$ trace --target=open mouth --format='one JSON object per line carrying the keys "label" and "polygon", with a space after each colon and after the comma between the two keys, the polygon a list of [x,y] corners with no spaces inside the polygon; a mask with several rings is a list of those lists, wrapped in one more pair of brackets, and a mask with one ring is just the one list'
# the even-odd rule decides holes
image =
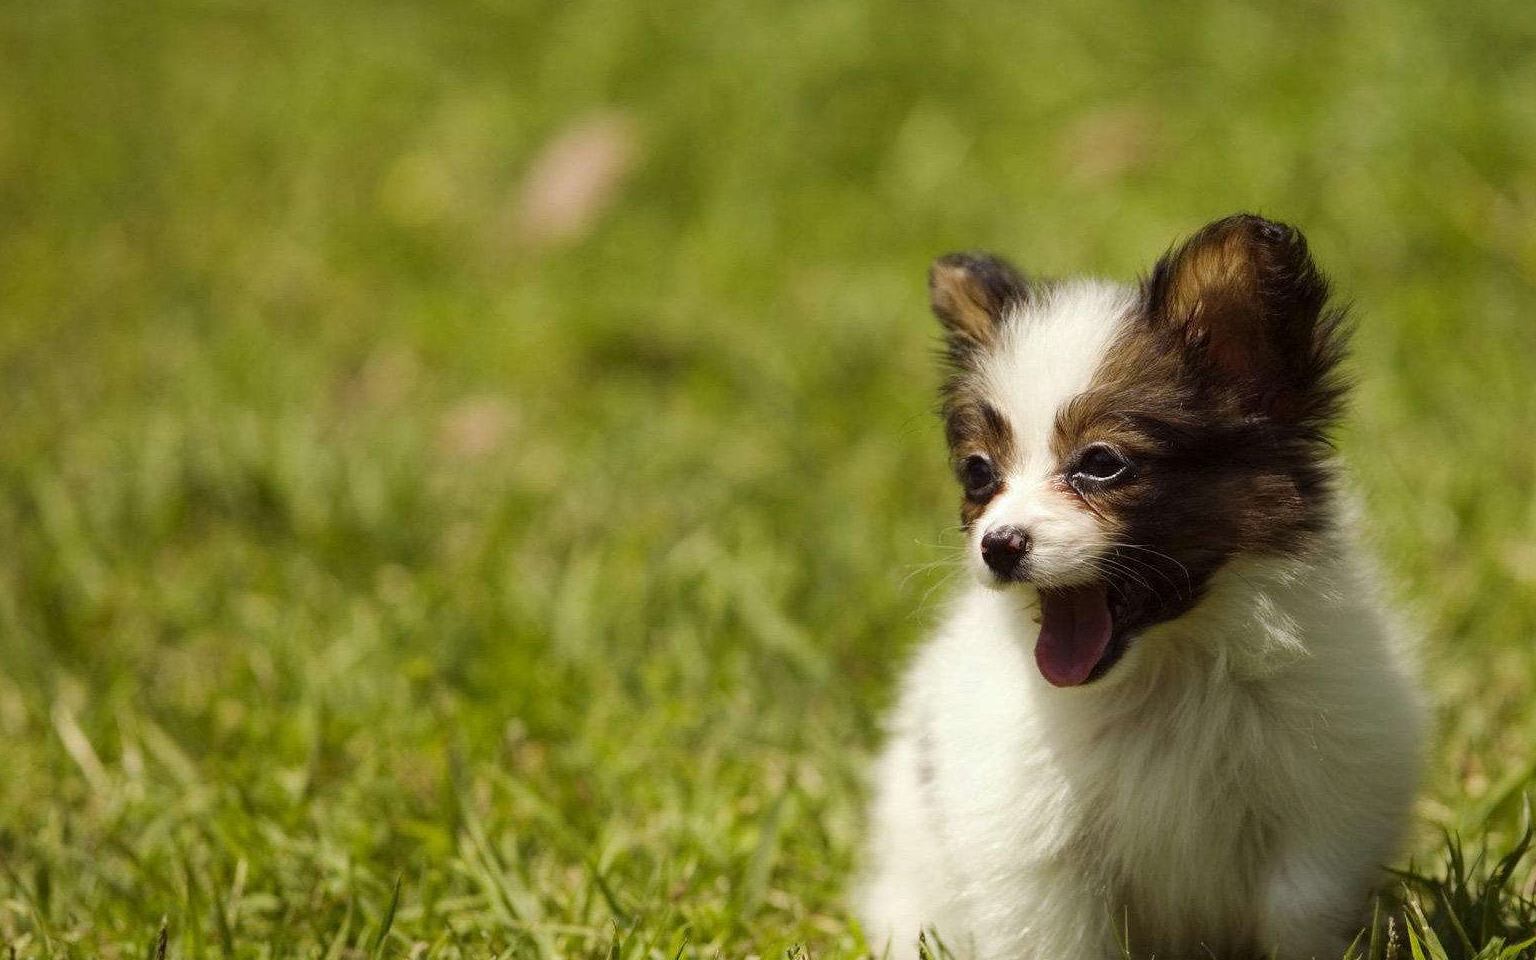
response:
{"label": "open mouth", "polygon": [[1138,593],[1121,584],[1097,581],[1065,588],[1040,588],[1040,631],[1035,650],[1037,667],[1048,682],[1058,687],[1077,686],[1093,682],[1107,673],[1127,650],[1133,631],[1142,624],[1145,604]]}

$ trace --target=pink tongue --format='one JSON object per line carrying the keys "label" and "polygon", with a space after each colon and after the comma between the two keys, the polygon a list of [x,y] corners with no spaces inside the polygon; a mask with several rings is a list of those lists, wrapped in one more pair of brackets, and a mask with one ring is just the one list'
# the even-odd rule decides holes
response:
{"label": "pink tongue", "polygon": [[1037,666],[1047,681],[1056,686],[1074,686],[1083,683],[1103,656],[1110,641],[1112,625],[1103,585],[1087,585],[1058,590],[1040,590],[1041,628],[1035,651]]}

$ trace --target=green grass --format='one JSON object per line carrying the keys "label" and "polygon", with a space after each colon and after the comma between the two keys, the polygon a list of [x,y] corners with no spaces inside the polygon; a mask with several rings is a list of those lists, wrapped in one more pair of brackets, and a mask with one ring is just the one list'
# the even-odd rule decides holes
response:
{"label": "green grass", "polygon": [[[1375,955],[1464,958],[1534,931],[1532,858],[1491,869],[1518,842],[1521,794],[1536,785],[1536,336],[1535,23],[1527,3],[1151,4],[1090,0],[1053,13],[1001,2],[537,3],[526,0],[361,4],[214,0],[122,5],[60,0],[0,6],[0,941],[21,956],[121,957],[179,957],[739,957],[801,949],[818,960],[864,949],[843,902],[860,833],[861,773],[903,656],[933,618],[955,504],[931,410],[933,332],[921,281],[929,257],[957,247],[992,246],[1039,273],[1136,274],[1177,235],[1240,208],[1299,222],[1360,318],[1355,415],[1341,439],[1389,574],[1423,632],[1438,729],[1414,842],[1414,932],[1384,903]],[[590,115],[633,140],[634,168],[590,229],[560,245],[519,227],[519,187],[550,138]]]}

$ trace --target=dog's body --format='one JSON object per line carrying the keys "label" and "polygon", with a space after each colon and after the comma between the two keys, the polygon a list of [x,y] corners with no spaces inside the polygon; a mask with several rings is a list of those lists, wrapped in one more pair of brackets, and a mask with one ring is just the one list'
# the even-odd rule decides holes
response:
{"label": "dog's body", "polygon": [[934,308],[947,328],[954,375],[945,389],[946,430],[967,498],[961,511],[977,576],[910,669],[879,766],[862,918],[874,947],[912,956],[920,930],[932,928],[957,956],[1005,960],[1107,960],[1114,957],[1339,958],[1365,919],[1369,892],[1396,851],[1417,778],[1421,713],[1404,654],[1340,515],[1323,432],[1337,414],[1342,326],[1298,233],[1255,217],[1235,217],[1212,225],[1161,263],[1141,289],[1085,281],[1038,288],[992,257],[942,259],[933,272]]}

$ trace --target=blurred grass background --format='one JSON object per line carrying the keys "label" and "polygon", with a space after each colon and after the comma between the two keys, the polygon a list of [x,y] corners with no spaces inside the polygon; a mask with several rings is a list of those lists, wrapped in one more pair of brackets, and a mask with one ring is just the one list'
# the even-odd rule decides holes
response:
{"label": "blurred grass background", "polygon": [[1422,631],[1439,724],[1415,854],[1432,863],[1441,827],[1503,842],[1536,775],[1536,324],[1536,19],[1526,1],[1256,5],[1089,0],[1051,12],[1002,3],[459,0],[441,4],[207,0],[123,4],[64,0],[0,5],[0,939],[27,955],[142,957],[166,920],[172,956],[767,956],[802,943],[813,957],[852,957],[862,945],[842,902],[859,834],[860,776],[898,665],[943,593],[954,506],[936,422],[923,272],[932,255],[990,246],[1035,272],[1135,276],[1170,242],[1212,218],[1246,208],[1300,224],[1360,318],[1355,415],[1341,439],[1388,573]]}

